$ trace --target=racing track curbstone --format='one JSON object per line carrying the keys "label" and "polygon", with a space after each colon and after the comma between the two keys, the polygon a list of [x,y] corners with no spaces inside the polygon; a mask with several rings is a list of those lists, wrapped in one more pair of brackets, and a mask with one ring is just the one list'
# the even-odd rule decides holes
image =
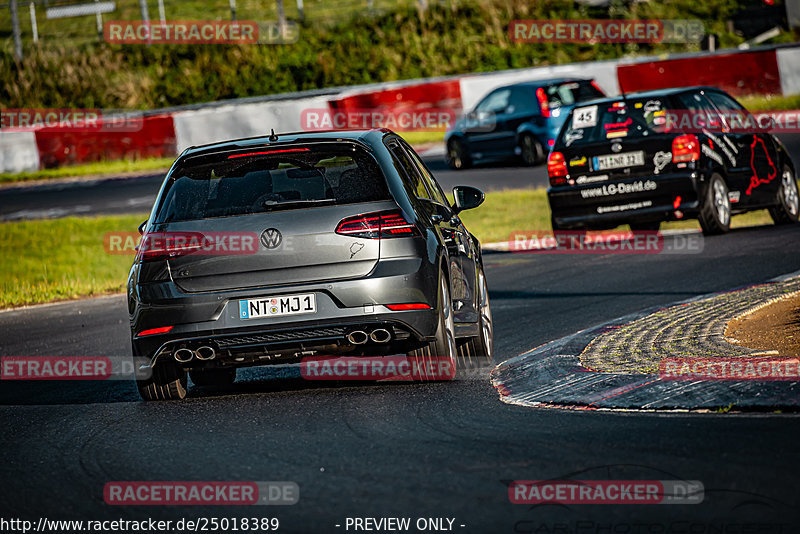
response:
{"label": "racing track curbstone", "polygon": [[[738,409],[757,410],[800,409],[800,381],[681,381],[663,380],[653,372],[613,372],[597,371],[587,367],[582,359],[595,348],[603,349],[613,343],[625,346],[620,340],[635,332],[638,336],[629,336],[639,342],[655,340],[658,335],[670,328],[671,322],[654,323],[653,318],[669,318],[680,306],[681,320],[689,321],[698,317],[694,312],[708,312],[709,305],[715,320],[700,324],[707,336],[698,341],[694,335],[682,336],[686,342],[681,348],[698,349],[698,353],[665,353],[672,357],[714,357],[754,355],[760,351],[730,344],[724,338],[724,330],[729,320],[762,305],[765,300],[773,300],[796,292],[800,286],[800,272],[742,288],[696,297],[665,306],[657,306],[621,317],[548,343],[499,364],[491,373],[491,379],[503,402],[522,406],[591,409],[680,410],[712,410],[734,406]],[[655,335],[643,329],[640,333],[632,330],[642,326],[660,329]]]}

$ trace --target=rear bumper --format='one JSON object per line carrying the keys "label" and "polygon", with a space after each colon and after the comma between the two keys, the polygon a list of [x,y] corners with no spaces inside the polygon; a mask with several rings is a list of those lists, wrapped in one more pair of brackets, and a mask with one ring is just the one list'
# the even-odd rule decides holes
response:
{"label": "rear bumper", "polygon": [[685,173],[648,176],[578,185],[556,186],[548,189],[548,198],[555,223],[562,228],[609,228],[628,223],[676,220],[696,217],[699,212],[704,176],[699,170]]}
{"label": "rear bumper", "polygon": [[[377,355],[416,347],[421,342],[432,338],[422,334],[422,329],[429,329],[431,324],[436,325],[435,310],[426,310],[373,315],[368,318],[353,317],[349,320],[299,322],[267,329],[259,328],[201,331],[182,334],[173,334],[134,339],[134,355],[141,368],[154,367],[161,359],[173,359],[175,351],[181,347],[194,351],[200,347],[206,346],[214,348],[216,355],[213,362],[196,359],[183,365],[188,368],[214,366],[244,366],[294,362],[303,356],[319,353],[330,354],[339,352]],[[368,334],[377,329],[382,329],[391,333],[391,341],[380,343],[369,341],[360,345],[351,345],[346,336],[353,331],[362,331]]]}
{"label": "rear bumper", "polygon": [[[184,293],[171,281],[136,285],[136,291],[129,295],[133,351],[134,355],[152,363],[181,346],[193,347],[210,344],[221,350],[235,352],[256,347],[279,350],[344,343],[349,332],[356,329],[385,327],[393,333],[392,342],[429,341],[435,334],[437,323],[438,270],[416,257],[380,261],[370,276],[359,279],[199,293]],[[239,300],[297,294],[312,293],[316,296],[316,313],[251,319],[240,319]],[[431,310],[391,311],[384,304],[411,302],[429,304]],[[172,325],[169,333],[138,336],[139,331]]]}

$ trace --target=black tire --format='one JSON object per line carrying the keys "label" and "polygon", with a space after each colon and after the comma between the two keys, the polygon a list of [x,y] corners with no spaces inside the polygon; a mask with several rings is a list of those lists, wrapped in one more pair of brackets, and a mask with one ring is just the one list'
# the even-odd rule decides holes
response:
{"label": "black tire", "polygon": [[698,219],[705,235],[712,235],[725,233],[730,229],[731,215],[731,208],[728,188],[721,176],[717,174],[713,174],[709,182]]}
{"label": "black tire", "polygon": [[527,166],[535,166],[540,164],[544,161],[546,154],[542,145],[535,137],[529,134],[523,134],[520,138],[520,156],[523,162]]}
{"label": "black tire", "polygon": [[457,139],[452,139],[448,142],[447,149],[447,162],[451,169],[457,170],[466,169],[472,166],[472,160],[470,155],[463,142]]}
{"label": "black tire", "polygon": [[220,369],[203,369],[193,370],[189,372],[189,377],[195,385],[203,387],[216,387],[232,385],[235,381],[237,373],[236,368],[224,368]]}
{"label": "black tire", "polygon": [[656,222],[634,223],[629,224],[630,229],[635,232],[644,231],[659,231],[661,222],[657,220]]}
{"label": "black tire", "polygon": [[554,216],[551,215],[551,226],[553,230],[554,231],[563,230],[564,228],[557,223]]}
{"label": "black tire", "polygon": [[[447,280],[442,274],[440,283],[439,298],[439,313],[437,330],[435,336],[435,340],[427,343],[423,346],[408,353],[409,359],[414,359],[419,369],[426,370],[430,364],[442,372],[437,372],[433,374],[422,373],[419,379],[424,381],[429,380],[448,380],[454,377],[456,369],[457,348],[454,331],[453,309]],[[443,369],[442,363],[449,364],[450,369]]]}
{"label": "black tire", "polygon": [[776,225],[796,223],[800,212],[800,195],[796,178],[793,172],[789,166],[784,165],[776,206],[768,209],[770,215]]}
{"label": "black tire", "polygon": [[478,324],[480,331],[479,335],[469,338],[459,345],[459,353],[458,366],[465,369],[491,366],[493,362],[493,325],[487,285],[483,269],[479,266],[477,296],[477,301],[479,317]]}
{"label": "black tire", "polygon": [[137,379],[137,388],[143,400],[147,401],[168,400],[181,400],[185,398],[187,394],[187,372],[175,362],[170,360],[163,360],[157,362],[153,368],[151,377],[143,379]]}

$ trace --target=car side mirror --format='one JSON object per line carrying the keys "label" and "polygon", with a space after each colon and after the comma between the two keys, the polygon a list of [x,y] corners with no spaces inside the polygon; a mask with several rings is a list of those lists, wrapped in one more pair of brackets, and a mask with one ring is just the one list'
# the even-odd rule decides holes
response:
{"label": "car side mirror", "polygon": [[453,190],[455,209],[456,212],[475,208],[481,205],[485,199],[485,195],[480,189],[470,186],[455,186]]}
{"label": "car side mirror", "polygon": [[138,228],[138,232],[142,235],[144,234],[144,230],[146,226],[148,221],[146,220],[140,224]]}

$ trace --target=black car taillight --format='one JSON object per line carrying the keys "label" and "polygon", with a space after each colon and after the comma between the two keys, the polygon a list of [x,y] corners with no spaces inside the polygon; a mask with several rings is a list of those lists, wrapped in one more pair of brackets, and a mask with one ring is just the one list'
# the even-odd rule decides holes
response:
{"label": "black car taillight", "polygon": [[342,219],[337,225],[335,233],[349,236],[372,239],[407,237],[420,234],[416,227],[405,219],[400,209],[368,213]]}
{"label": "black car taillight", "polygon": [[672,159],[673,163],[695,161],[699,159],[700,155],[700,145],[697,136],[690,134],[685,134],[675,138],[672,143]]}
{"label": "black car taillight", "polygon": [[547,164],[548,175],[549,175],[551,185],[564,185],[567,181],[566,176],[568,173],[564,156],[561,152],[551,152],[548,157]]}

